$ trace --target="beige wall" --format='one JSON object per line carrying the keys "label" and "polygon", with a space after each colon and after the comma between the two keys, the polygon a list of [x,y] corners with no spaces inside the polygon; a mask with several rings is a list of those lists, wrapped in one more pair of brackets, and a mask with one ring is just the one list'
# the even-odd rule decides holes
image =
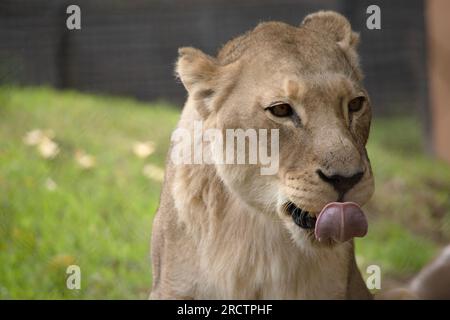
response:
{"label": "beige wall", "polygon": [[436,155],[450,163],[450,0],[427,0],[427,14],[428,52],[429,88],[432,116],[432,131],[433,147]]}

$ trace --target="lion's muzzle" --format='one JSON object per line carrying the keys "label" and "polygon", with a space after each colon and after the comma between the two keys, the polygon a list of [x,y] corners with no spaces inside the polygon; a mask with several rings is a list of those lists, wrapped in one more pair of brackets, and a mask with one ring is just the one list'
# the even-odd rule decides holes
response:
{"label": "lion's muzzle", "polygon": [[360,206],[353,202],[332,202],[326,205],[321,211],[317,218],[312,215],[307,211],[297,207],[294,203],[290,202],[286,204],[286,210],[290,215],[296,225],[305,230],[314,230],[315,238],[320,242],[336,242],[338,243],[345,242],[355,237],[362,237],[366,235],[368,229],[368,225],[366,217]]}

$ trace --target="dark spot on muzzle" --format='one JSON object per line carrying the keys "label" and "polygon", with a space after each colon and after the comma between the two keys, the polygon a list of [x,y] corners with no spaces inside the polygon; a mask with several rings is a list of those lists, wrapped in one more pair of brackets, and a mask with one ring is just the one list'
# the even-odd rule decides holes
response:
{"label": "dark spot on muzzle", "polygon": [[316,222],[316,218],[311,216],[308,211],[303,210],[295,205],[294,203],[290,202],[286,204],[286,210],[291,216],[294,222],[300,227],[304,229],[314,229],[315,227]]}

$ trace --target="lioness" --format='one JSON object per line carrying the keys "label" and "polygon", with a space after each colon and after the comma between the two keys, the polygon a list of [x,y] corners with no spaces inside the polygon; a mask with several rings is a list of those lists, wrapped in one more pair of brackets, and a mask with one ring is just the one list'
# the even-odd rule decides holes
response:
{"label": "lioness", "polygon": [[[153,223],[152,246],[153,282],[151,299],[366,299],[371,298],[355,262],[353,238],[367,233],[367,221],[360,207],[368,201],[374,190],[372,171],[365,147],[368,137],[371,118],[370,100],[364,87],[356,49],[358,38],[346,18],[335,12],[326,11],[308,15],[298,27],[278,22],[261,23],[254,29],[228,42],[214,58],[194,48],[180,48],[176,71],[189,94],[178,127],[193,131],[193,121],[203,121],[205,128],[279,129],[279,169],[275,175],[260,175],[260,165],[220,164],[173,164],[169,157],[159,209]],[[209,147],[201,140],[194,142]]]}

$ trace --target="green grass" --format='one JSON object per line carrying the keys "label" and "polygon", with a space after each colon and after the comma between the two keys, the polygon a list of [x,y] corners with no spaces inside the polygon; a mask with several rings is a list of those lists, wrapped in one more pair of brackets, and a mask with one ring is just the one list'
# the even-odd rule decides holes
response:
{"label": "green grass", "polygon": [[375,119],[368,145],[368,151],[374,172],[376,184],[375,193],[370,202],[366,207],[370,217],[369,234],[365,238],[357,240],[357,256],[361,266],[365,267],[370,264],[379,264],[385,276],[400,279],[407,279],[416,273],[437,253],[437,249],[450,242],[450,166],[432,158],[423,152],[424,141],[422,135],[420,123],[416,119],[408,118],[395,118],[391,119]]}
{"label": "green grass", "polygon": [[[0,299],[31,298],[75,298],[112,299],[147,298],[151,284],[151,274],[149,253],[151,222],[159,200],[160,182],[146,177],[142,172],[144,165],[150,163],[163,168],[170,133],[178,118],[179,111],[163,103],[145,104],[129,99],[96,96],[69,91],[60,92],[46,88],[0,88]],[[357,241],[357,260],[363,269],[369,264],[378,264],[386,278],[406,279],[419,270],[435,253],[438,248],[450,240],[450,167],[423,154],[420,130],[413,118],[375,120],[368,150],[373,164],[377,187],[373,199],[367,206],[370,219],[370,230],[368,236]],[[24,145],[23,138],[27,132],[36,128],[53,130],[61,152],[52,160],[41,158],[35,147]],[[66,267],[72,264],[79,265],[82,273],[81,290],[67,290],[66,285]],[[155,141],[156,151],[146,159],[137,158],[132,151],[134,141]],[[95,156],[97,166],[88,170],[81,168],[73,156],[79,148]],[[57,185],[52,191],[45,184],[50,177]]]}
{"label": "green grass", "polygon": [[[24,89],[2,88],[0,94],[0,298],[105,298],[110,299],[147,298],[151,282],[150,257],[150,234],[152,217],[157,207],[160,190],[160,182],[149,179],[142,174],[143,166],[148,163],[163,167],[170,133],[178,118],[178,111],[161,104],[147,105],[132,100],[85,95],[70,91],[62,93],[49,89]],[[26,132],[35,128],[52,129],[61,151],[54,160],[45,160],[36,152],[36,148],[25,145],[22,140]],[[72,263],[81,267],[82,290],[68,290],[65,285],[66,267]],[[131,150],[134,141],[155,141],[156,151],[145,160],[136,157]],[[83,170],[74,159],[74,153],[79,148],[96,157],[96,167],[90,170]],[[47,189],[44,184],[49,177],[56,183],[57,187],[53,192]]]}

